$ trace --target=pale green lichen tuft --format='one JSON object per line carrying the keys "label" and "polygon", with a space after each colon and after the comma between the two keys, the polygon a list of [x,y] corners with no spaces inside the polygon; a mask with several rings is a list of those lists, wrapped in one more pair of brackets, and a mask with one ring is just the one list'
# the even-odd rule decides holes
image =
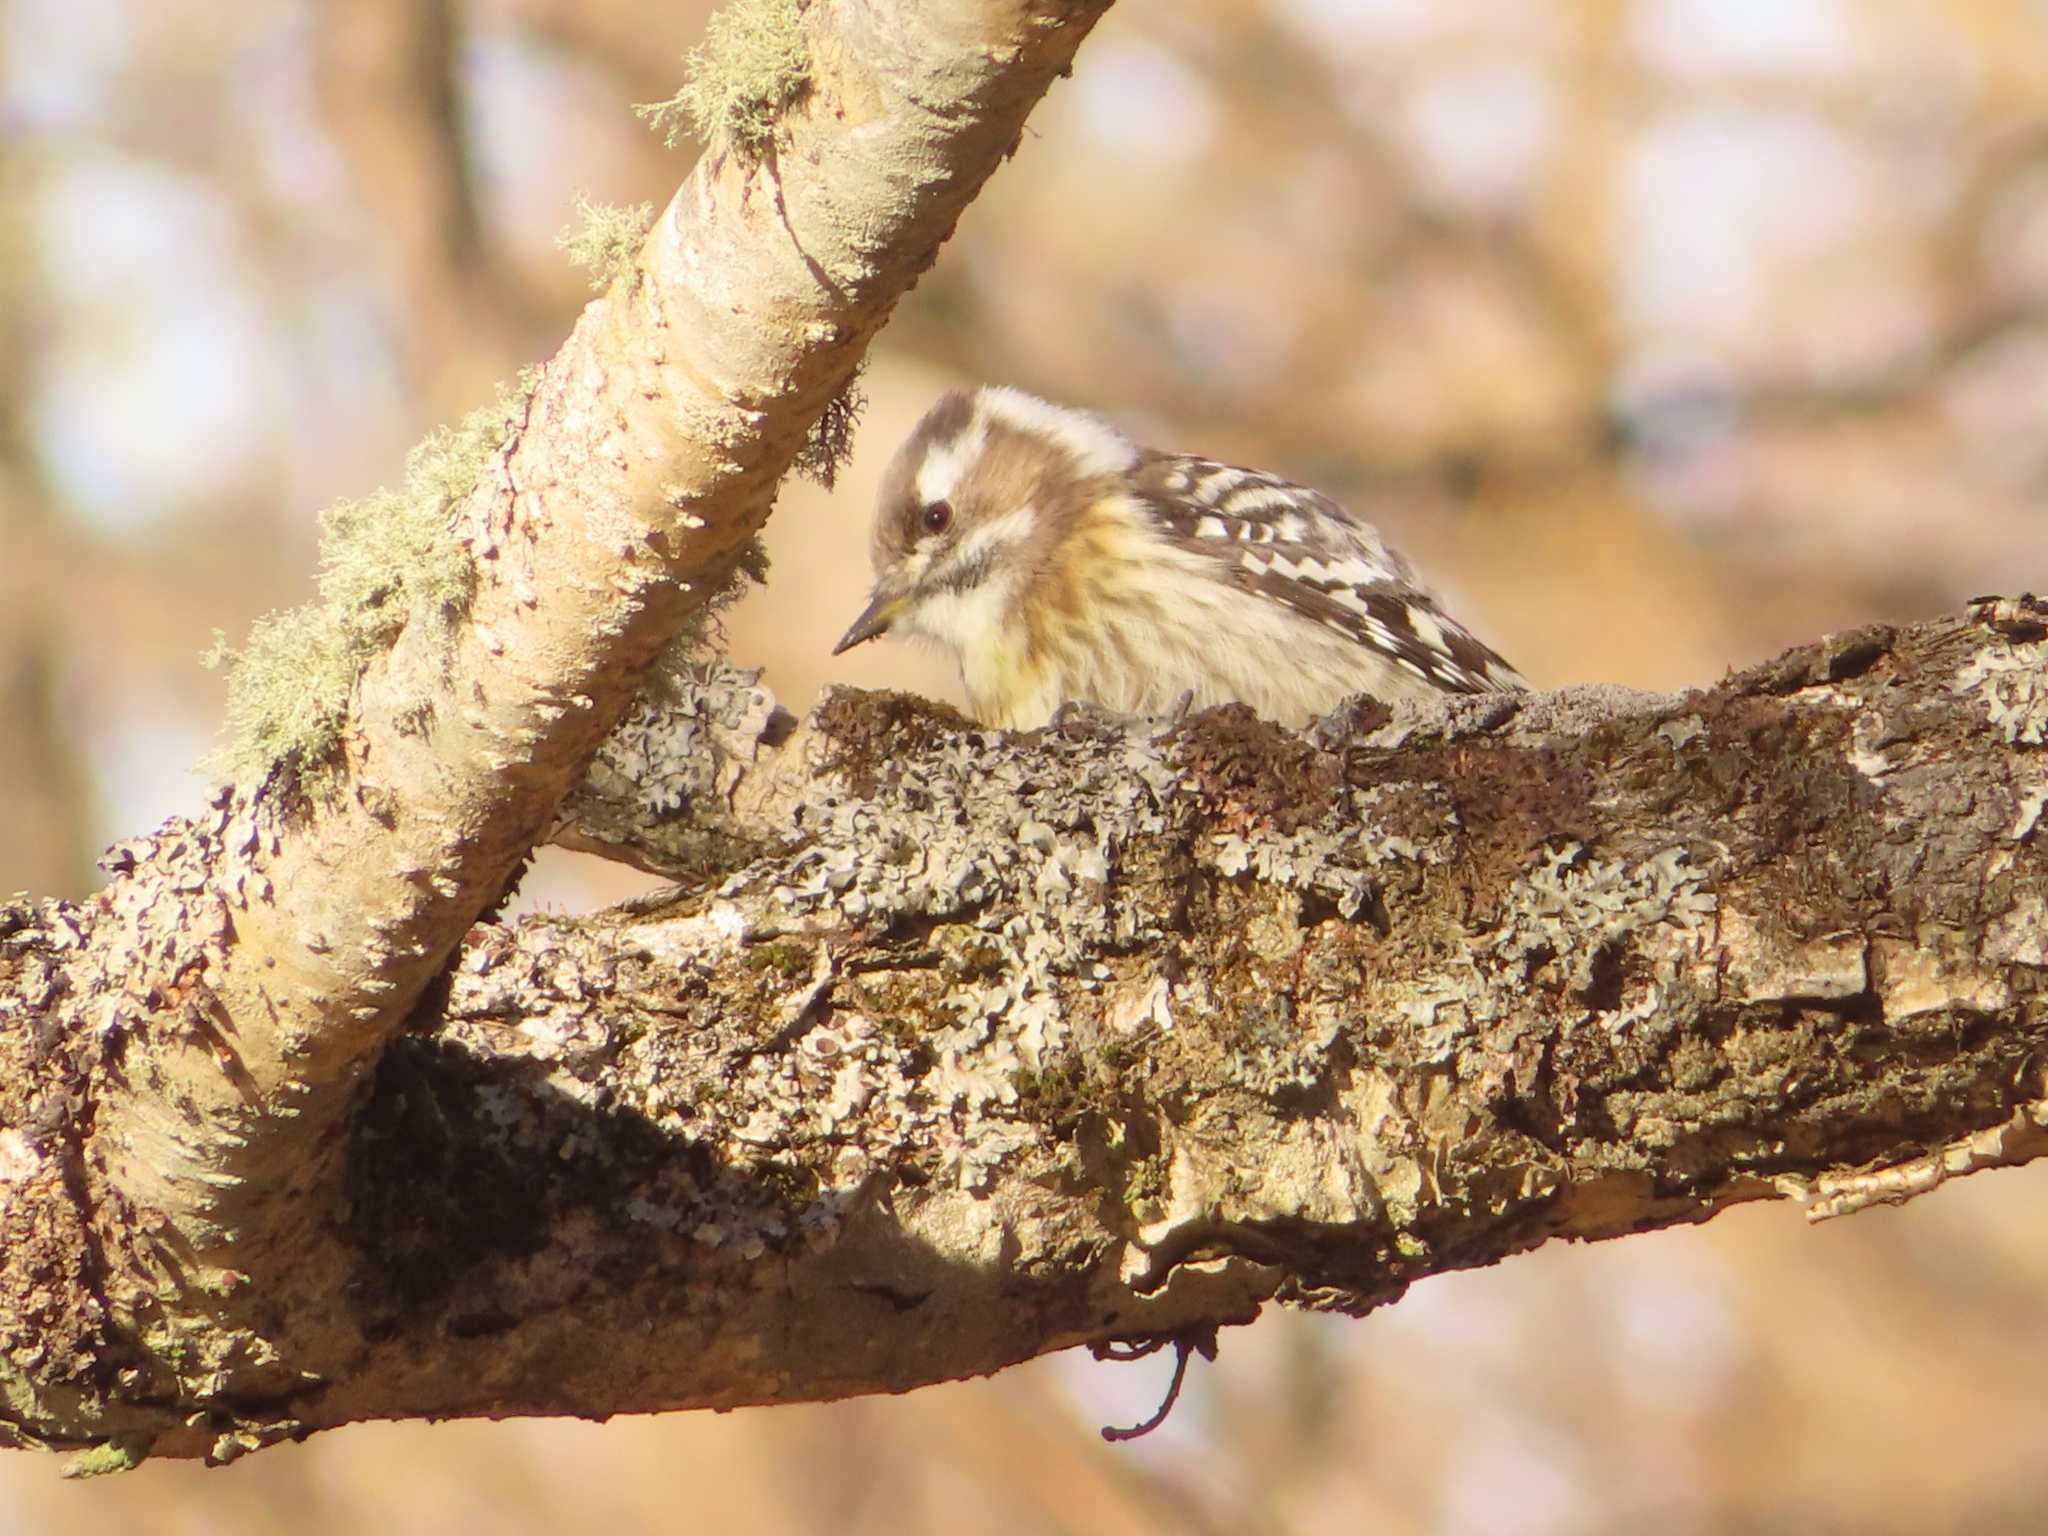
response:
{"label": "pale green lichen tuft", "polygon": [[305,789],[319,789],[342,734],[354,685],[365,663],[409,625],[431,626],[445,637],[462,614],[474,590],[475,573],[468,551],[454,532],[451,515],[507,440],[539,380],[538,369],[528,369],[489,406],[471,413],[457,427],[437,429],[408,455],[403,486],[337,504],[322,515],[320,603],[268,614],[254,623],[244,647],[233,651],[219,634],[201,664],[228,667],[227,743],[213,758],[212,767],[237,779],[262,779],[283,768]]}
{"label": "pale green lichen tuft", "polygon": [[715,149],[729,148],[756,155],[768,148],[777,114],[801,96],[810,84],[810,64],[799,26],[804,0],[733,0],[710,18],[704,43],[689,55],[686,85],[670,100],[635,107],[636,114],[662,134],[671,149],[689,134]]}
{"label": "pale green lichen tuft", "polygon": [[228,664],[226,716],[229,743],[216,754],[212,766],[235,777],[263,777],[275,766],[302,767],[325,761],[338,745],[360,659],[341,614],[331,606],[311,604],[257,618],[239,652],[218,641],[201,661],[216,666]]}
{"label": "pale green lichen tuft", "polygon": [[834,488],[838,471],[850,455],[853,435],[868,401],[859,381],[866,366],[864,360],[841,391],[827,405],[807,435],[793,462],[794,471],[829,491]]}
{"label": "pale green lichen tuft", "polygon": [[148,1437],[137,1434],[119,1434],[77,1453],[64,1464],[60,1475],[68,1479],[80,1479],[108,1475],[133,1470],[147,1458],[151,1443]]}
{"label": "pale green lichen tuft", "polygon": [[652,202],[643,202],[629,207],[595,202],[579,192],[573,201],[579,223],[558,235],[556,242],[574,264],[588,271],[592,290],[600,293],[622,278],[630,279],[635,270],[635,260],[655,214]]}

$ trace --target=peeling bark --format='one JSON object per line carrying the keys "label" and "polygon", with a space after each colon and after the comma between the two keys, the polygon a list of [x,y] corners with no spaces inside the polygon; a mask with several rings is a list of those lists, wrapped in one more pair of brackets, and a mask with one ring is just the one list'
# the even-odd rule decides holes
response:
{"label": "peeling bark", "polygon": [[[99,1107],[123,1091],[133,1024],[92,1011],[109,963],[161,941],[161,914],[123,899],[0,912],[0,1223],[6,1417],[18,1441],[215,1456],[364,1417],[641,1411],[830,1398],[968,1376],[1058,1348],[1247,1320],[1270,1300],[1358,1313],[1433,1273],[1487,1263],[1555,1237],[1602,1238],[1706,1217],[1743,1200],[1821,1195],[1816,1214],[1909,1195],[1977,1165],[2025,1160],[2048,1144],[2048,605],[2023,598],[1915,629],[1842,635],[1704,691],[1661,697],[1602,688],[1354,712],[1296,737],[1233,709],[1153,724],[1071,710],[1041,732],[1005,736],[901,696],[836,695],[791,733],[745,674],[710,673],[669,700],[690,749],[678,779],[654,760],[669,729],[650,705],[577,800],[602,827],[566,832],[690,874],[674,891],[592,919],[477,925],[440,986],[380,1057],[366,1107],[335,1134],[340,1188],[310,1190],[302,1217],[342,1267],[318,1301],[240,1270],[169,1290],[182,1236],[112,1182]],[[126,856],[187,894],[251,832],[228,802]],[[233,1043],[210,1034],[201,996],[162,995],[151,1028],[181,1022],[233,1083]],[[178,899],[179,930],[218,897]],[[638,814],[626,784],[666,784]]]}

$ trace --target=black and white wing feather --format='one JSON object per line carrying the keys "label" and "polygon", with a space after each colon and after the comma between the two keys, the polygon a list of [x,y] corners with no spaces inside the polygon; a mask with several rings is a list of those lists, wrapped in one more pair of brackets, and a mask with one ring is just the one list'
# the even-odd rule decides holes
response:
{"label": "black and white wing feather", "polygon": [[1521,690],[1528,685],[1512,667],[1446,613],[1403,557],[1388,547],[1373,527],[1320,493],[1272,475],[1194,457],[1151,454],[1134,469],[1135,488],[1174,543],[1216,559],[1231,581],[1373,650],[1436,689],[1464,693]]}

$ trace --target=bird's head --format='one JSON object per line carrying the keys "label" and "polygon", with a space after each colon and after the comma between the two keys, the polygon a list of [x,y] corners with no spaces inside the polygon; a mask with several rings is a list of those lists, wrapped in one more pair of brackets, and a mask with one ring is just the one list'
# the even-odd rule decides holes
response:
{"label": "bird's head", "polygon": [[1051,558],[1062,536],[1102,478],[1126,473],[1138,460],[1137,446],[1102,419],[1003,387],[948,392],[927,412],[891,462],[883,478],[870,545],[875,581],[868,604],[834,648],[834,655],[891,630],[934,639],[960,649],[1002,622],[1012,603]]}

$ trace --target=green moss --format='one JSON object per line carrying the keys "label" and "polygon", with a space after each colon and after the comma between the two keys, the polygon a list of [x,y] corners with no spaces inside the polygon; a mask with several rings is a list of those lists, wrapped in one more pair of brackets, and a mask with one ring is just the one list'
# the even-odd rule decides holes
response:
{"label": "green moss", "polygon": [[674,149],[686,134],[693,134],[714,150],[730,149],[757,156],[768,147],[777,115],[809,88],[811,68],[799,24],[804,0],[733,0],[710,18],[704,43],[688,56],[686,85],[670,100],[636,107],[636,113],[663,135],[665,144]]}
{"label": "green moss", "polygon": [[963,924],[947,924],[935,928],[932,935],[934,943],[940,952],[943,970],[950,977],[963,981],[986,981],[1002,977],[1008,971],[1008,960],[1003,950],[979,929]]}
{"label": "green moss", "polygon": [[909,1048],[921,1045],[924,1037],[924,1031],[912,1020],[899,1015],[884,1015],[874,1019],[874,1023],[884,1036],[900,1048]]}
{"label": "green moss", "polygon": [[746,953],[745,964],[749,970],[758,973],[771,970],[788,981],[810,976],[813,968],[812,956],[803,946],[791,943],[769,942],[754,947]]}
{"label": "green moss", "polygon": [[815,1200],[822,1186],[817,1172],[802,1166],[779,1162],[769,1162],[750,1169],[749,1173],[752,1180],[770,1193],[787,1209],[801,1208]]}
{"label": "green moss", "polygon": [[1085,1063],[1075,1057],[1066,1057],[1034,1069],[1027,1067],[1018,1071],[1012,1080],[1020,1101],[1044,1122],[1056,1128],[1065,1128],[1089,1113],[1105,1113],[1114,1105],[1114,1096],[1106,1086],[1092,1077]]}
{"label": "green moss", "polygon": [[[389,646],[408,625],[429,625],[445,636],[464,612],[474,589],[474,571],[468,552],[453,530],[451,511],[468,495],[492,457],[502,449],[537,383],[538,369],[529,369],[489,407],[473,412],[454,429],[438,429],[408,454],[402,487],[339,503],[322,515],[320,603],[272,613],[256,621],[239,652],[219,638],[201,662],[209,666],[228,664],[228,744],[212,759],[215,769],[238,779],[259,780],[283,770],[304,790],[317,793],[332,787],[329,777],[357,678],[370,657]],[[415,706],[405,713],[410,725],[423,729],[426,711]]]}
{"label": "green moss", "polygon": [[634,276],[636,258],[654,216],[654,205],[649,201],[627,207],[594,202],[579,192],[573,202],[580,223],[558,235],[556,243],[574,264],[587,270],[592,290],[600,293],[620,279]]}
{"label": "green moss", "polygon": [[1127,1202],[1153,1202],[1163,1197],[1167,1189],[1168,1160],[1162,1152],[1131,1162],[1126,1172],[1125,1187]]}

